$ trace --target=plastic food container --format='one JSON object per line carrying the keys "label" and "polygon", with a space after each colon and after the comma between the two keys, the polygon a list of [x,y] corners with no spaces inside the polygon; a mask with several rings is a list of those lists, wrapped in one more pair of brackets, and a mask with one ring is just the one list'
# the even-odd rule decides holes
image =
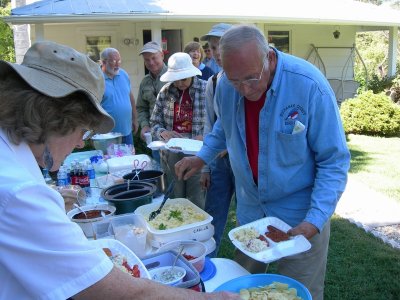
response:
{"label": "plastic food container", "polygon": [[148,222],[148,218],[151,212],[158,209],[160,205],[159,203],[153,203],[141,206],[136,209],[135,213],[143,216],[146,221],[150,243],[153,247],[158,248],[167,243],[178,240],[192,240],[205,241],[211,239],[214,234],[214,227],[211,223],[213,218],[206,212],[195,205],[187,199],[181,198],[176,198],[174,199],[168,199],[164,207],[170,204],[177,204],[180,206],[190,206],[196,211],[204,215],[206,218],[202,221],[189,224],[170,229],[162,230],[154,229]]}
{"label": "plastic food container", "polygon": [[[137,161],[139,166],[145,166],[144,170],[151,170],[152,168],[151,160],[149,156],[144,154],[140,154],[136,155],[130,155],[119,157],[115,157],[111,158],[106,161],[107,167],[107,171],[111,173],[114,173],[120,171],[128,170],[128,172],[135,168],[134,162]],[[127,172],[122,173],[126,175]]]}
{"label": "plastic food container", "polygon": [[232,229],[229,233],[229,237],[233,244],[241,251],[248,256],[258,261],[266,263],[272,262],[284,257],[300,253],[309,250],[311,246],[310,242],[302,235],[295,236],[286,241],[276,242],[273,241],[267,237],[266,238],[269,244],[268,248],[259,252],[251,252],[246,249],[240,241],[235,238],[235,233],[243,229],[254,228],[259,234],[264,235],[267,230],[267,226],[271,225],[285,232],[292,228],[280,219],[273,217],[266,217],[239,227]]}
{"label": "plastic food container", "polygon": [[117,216],[111,219],[110,224],[116,240],[120,241],[122,243],[135,253],[139,257],[145,256],[146,252],[146,244],[147,230],[146,223],[142,216],[138,215],[131,214],[125,215]]}
{"label": "plastic food container", "polygon": [[149,272],[152,280],[156,281],[160,283],[172,286],[174,286],[182,282],[186,274],[186,269],[176,266],[172,268],[172,266],[162,266],[164,267],[160,267],[152,269]]}
{"label": "plastic food container", "polygon": [[[201,280],[200,276],[196,269],[186,259],[181,256],[179,256],[176,263],[176,266],[184,268],[186,270],[186,274],[183,278],[181,282],[175,285],[175,287],[186,288],[191,288],[196,287],[200,284]],[[170,266],[172,265],[175,259],[177,254],[172,251],[167,251],[165,252],[161,252],[149,255],[141,259],[145,267],[149,272],[153,269],[161,267]]]}
{"label": "plastic food container", "polygon": [[[94,229],[98,240],[99,239],[116,239],[120,241],[132,251],[140,258],[146,255],[150,250],[150,247],[147,243],[147,228],[146,223],[142,216],[132,213],[121,215],[115,215],[100,222],[94,224]],[[129,225],[144,229],[145,232],[135,237],[128,235],[124,237],[124,236],[118,238],[118,234],[116,234],[117,228],[124,225]]]}
{"label": "plastic food container", "polygon": [[[106,204],[98,204],[94,205],[87,205],[80,207],[80,209],[76,208],[69,211],[67,215],[71,220],[79,225],[82,229],[87,238],[93,237],[94,232],[94,224],[103,220],[104,218],[100,215],[99,211],[104,211],[106,215],[106,218],[111,216],[115,214],[116,208],[113,206]],[[81,214],[82,218],[77,219],[76,217]],[[86,219],[82,211],[86,213],[87,217]],[[97,217],[93,217],[93,213],[96,213]]]}
{"label": "plastic food container", "polygon": [[187,240],[182,240],[178,241],[170,242],[160,247],[157,252],[164,252],[168,250],[173,250],[176,254],[182,244],[184,247],[182,254],[195,268],[199,273],[204,269],[205,260],[205,256],[207,252],[207,248],[205,244],[199,241]]}

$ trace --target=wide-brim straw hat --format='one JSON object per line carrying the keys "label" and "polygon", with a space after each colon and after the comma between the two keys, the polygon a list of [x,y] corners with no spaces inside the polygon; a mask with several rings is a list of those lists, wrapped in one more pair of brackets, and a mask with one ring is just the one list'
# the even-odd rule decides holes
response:
{"label": "wide-brim straw hat", "polygon": [[193,77],[198,75],[202,75],[202,72],[198,68],[193,65],[191,57],[187,53],[181,52],[177,52],[171,56],[168,60],[168,68],[167,72],[163,74],[159,79],[163,82],[171,82],[188,78]]}
{"label": "wide-brim straw hat", "polygon": [[21,76],[24,81],[34,89],[45,95],[56,98],[64,97],[76,92],[81,92],[85,94],[102,116],[102,118],[97,128],[92,128],[98,133],[108,133],[114,128],[114,119],[102,108],[101,103],[104,92],[104,78],[99,65],[93,61],[86,55],[79,52],[67,46],[58,44],[50,41],[40,41],[32,45],[27,51],[21,64],[12,63],[0,60],[0,76],[5,76],[11,72],[15,72]]}

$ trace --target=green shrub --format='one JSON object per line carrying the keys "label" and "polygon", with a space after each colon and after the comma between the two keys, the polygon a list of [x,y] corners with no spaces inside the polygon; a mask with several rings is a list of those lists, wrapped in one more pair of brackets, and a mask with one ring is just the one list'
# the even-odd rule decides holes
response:
{"label": "green shrub", "polygon": [[378,75],[374,74],[375,75],[372,75],[367,84],[366,87],[367,90],[371,90],[376,94],[377,94],[384,91],[388,89],[392,86],[392,80],[395,78],[386,76],[382,78],[381,79]]}
{"label": "green shrub", "polygon": [[371,91],[361,92],[356,98],[349,99],[343,102],[340,108],[341,115],[345,132],[349,135],[349,133],[388,137],[393,136],[400,136],[400,106],[393,103],[391,99],[383,93],[375,94]]}

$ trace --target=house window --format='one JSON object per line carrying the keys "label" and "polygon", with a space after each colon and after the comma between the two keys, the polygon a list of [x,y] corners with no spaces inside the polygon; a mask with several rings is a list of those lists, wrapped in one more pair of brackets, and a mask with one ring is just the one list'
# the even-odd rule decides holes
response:
{"label": "house window", "polygon": [[268,41],[270,45],[271,46],[283,52],[288,53],[290,52],[290,32],[288,31],[268,31]]}
{"label": "house window", "polygon": [[93,61],[98,62],[100,61],[100,52],[106,48],[111,47],[111,36],[86,36],[86,52],[87,54]]}

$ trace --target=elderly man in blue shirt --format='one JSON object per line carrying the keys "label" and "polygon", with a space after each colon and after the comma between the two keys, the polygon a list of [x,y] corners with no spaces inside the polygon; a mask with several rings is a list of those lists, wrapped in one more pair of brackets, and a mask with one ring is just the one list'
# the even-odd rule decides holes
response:
{"label": "elderly man in blue shirt", "polygon": [[281,52],[269,46],[262,32],[254,26],[239,25],[231,28],[222,36],[219,46],[224,74],[217,85],[216,94],[216,104],[220,113],[211,133],[206,136],[203,147],[196,157],[185,158],[174,165],[178,178],[188,178],[197,170],[212,161],[221,150],[228,149],[231,164],[235,177],[237,204],[237,221],[242,225],[267,216],[277,217],[293,227],[287,233],[292,236],[302,234],[310,241],[312,248],[306,252],[281,259],[278,263],[278,272],[302,282],[310,291],[314,299],[323,299],[324,284],[330,231],[330,219],[345,188],[350,161],[350,155],[346,144],[346,140],[334,94],[324,76],[311,64],[303,60]]}

